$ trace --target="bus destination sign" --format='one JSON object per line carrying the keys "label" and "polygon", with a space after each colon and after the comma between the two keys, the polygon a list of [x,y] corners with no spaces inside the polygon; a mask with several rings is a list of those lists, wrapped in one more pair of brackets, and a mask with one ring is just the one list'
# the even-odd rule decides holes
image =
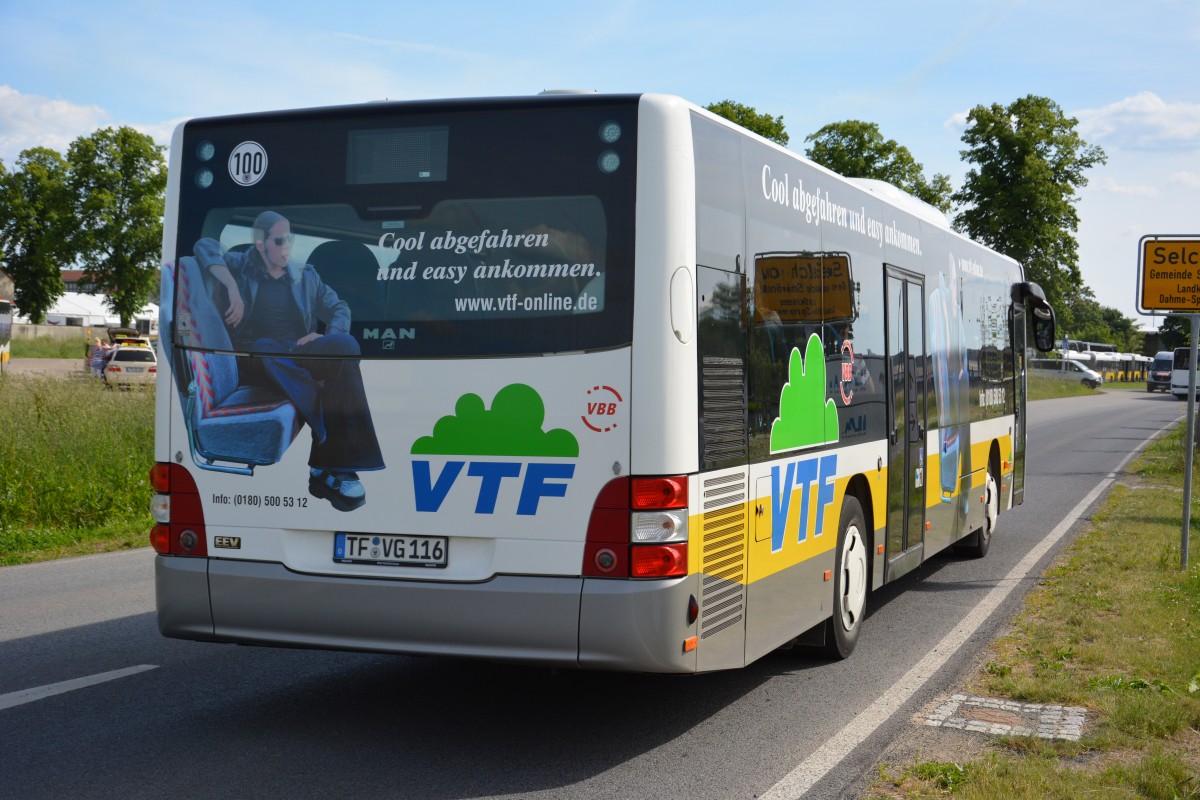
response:
{"label": "bus destination sign", "polygon": [[1139,310],[1143,312],[1164,311],[1200,313],[1200,237],[1146,236],[1140,240],[1139,255]]}

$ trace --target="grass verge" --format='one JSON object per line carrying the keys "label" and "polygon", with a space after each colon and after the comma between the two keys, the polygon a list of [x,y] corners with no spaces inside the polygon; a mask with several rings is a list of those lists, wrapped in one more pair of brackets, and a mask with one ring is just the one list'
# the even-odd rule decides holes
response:
{"label": "grass verge", "polygon": [[1009,634],[994,643],[964,692],[969,694],[1004,697],[1022,701],[1087,707],[1089,722],[1080,742],[1049,741],[1030,737],[1004,737],[987,740],[980,758],[883,765],[871,797],[894,797],[1035,798],[1200,798],[1200,549],[1195,531],[1200,524],[1200,480],[1193,489],[1193,533],[1189,547],[1189,570],[1180,570],[1183,426],[1153,443],[1115,486],[1090,524],[1029,595]]}
{"label": "grass verge", "polygon": [[1088,396],[1097,394],[1099,390],[1086,387],[1080,382],[1030,375],[1027,382],[1027,396],[1028,400],[1052,399],[1061,397]]}
{"label": "grass verge", "polygon": [[153,459],[154,391],[113,391],[82,373],[69,379],[0,375],[0,403],[9,435],[0,436],[0,566],[146,545],[152,522],[148,509],[152,493],[147,478]]}
{"label": "grass verge", "polygon": [[[17,337],[11,340],[11,354],[13,358],[80,358],[81,364],[88,345],[88,338],[81,332],[77,339],[58,339],[45,335],[34,338]],[[106,334],[100,329],[96,329],[101,337],[105,338]]]}

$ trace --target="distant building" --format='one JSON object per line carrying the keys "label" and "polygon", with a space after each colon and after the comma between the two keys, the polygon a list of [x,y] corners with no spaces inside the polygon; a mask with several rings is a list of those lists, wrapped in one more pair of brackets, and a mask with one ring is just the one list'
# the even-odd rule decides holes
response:
{"label": "distant building", "polygon": [[60,274],[67,292],[73,292],[83,294],[96,294],[98,288],[94,283],[86,281],[84,277],[85,273],[84,270],[74,269],[69,269],[65,270],[61,270]]}

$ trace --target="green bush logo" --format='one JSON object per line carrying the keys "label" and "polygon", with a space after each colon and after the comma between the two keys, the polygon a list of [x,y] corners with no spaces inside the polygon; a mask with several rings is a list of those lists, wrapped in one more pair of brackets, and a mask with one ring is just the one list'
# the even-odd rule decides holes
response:
{"label": "green bush logo", "polygon": [[419,438],[413,443],[412,454],[541,457],[579,457],[578,442],[572,433],[564,429],[543,430],[545,415],[544,403],[538,392],[528,385],[518,383],[504,387],[496,394],[490,409],[486,408],[483,399],[474,393],[463,394],[456,403],[454,415],[442,417],[434,426],[432,435]]}
{"label": "green bush logo", "polygon": [[798,348],[793,348],[790,355],[788,381],[781,390],[779,415],[772,424],[769,449],[772,453],[839,442],[839,429],[836,405],[832,399],[826,399],[826,366],[821,339],[814,333],[809,339],[803,357]]}

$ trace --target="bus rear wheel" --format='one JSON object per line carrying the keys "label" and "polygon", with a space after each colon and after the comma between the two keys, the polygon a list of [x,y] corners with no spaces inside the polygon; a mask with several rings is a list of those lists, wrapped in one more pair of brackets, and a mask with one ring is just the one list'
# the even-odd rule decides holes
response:
{"label": "bus rear wheel", "polygon": [[855,648],[865,614],[869,574],[869,556],[864,513],[857,498],[848,494],[843,500],[833,576],[833,614],[827,622],[824,648],[827,656],[836,659],[846,659]]}

